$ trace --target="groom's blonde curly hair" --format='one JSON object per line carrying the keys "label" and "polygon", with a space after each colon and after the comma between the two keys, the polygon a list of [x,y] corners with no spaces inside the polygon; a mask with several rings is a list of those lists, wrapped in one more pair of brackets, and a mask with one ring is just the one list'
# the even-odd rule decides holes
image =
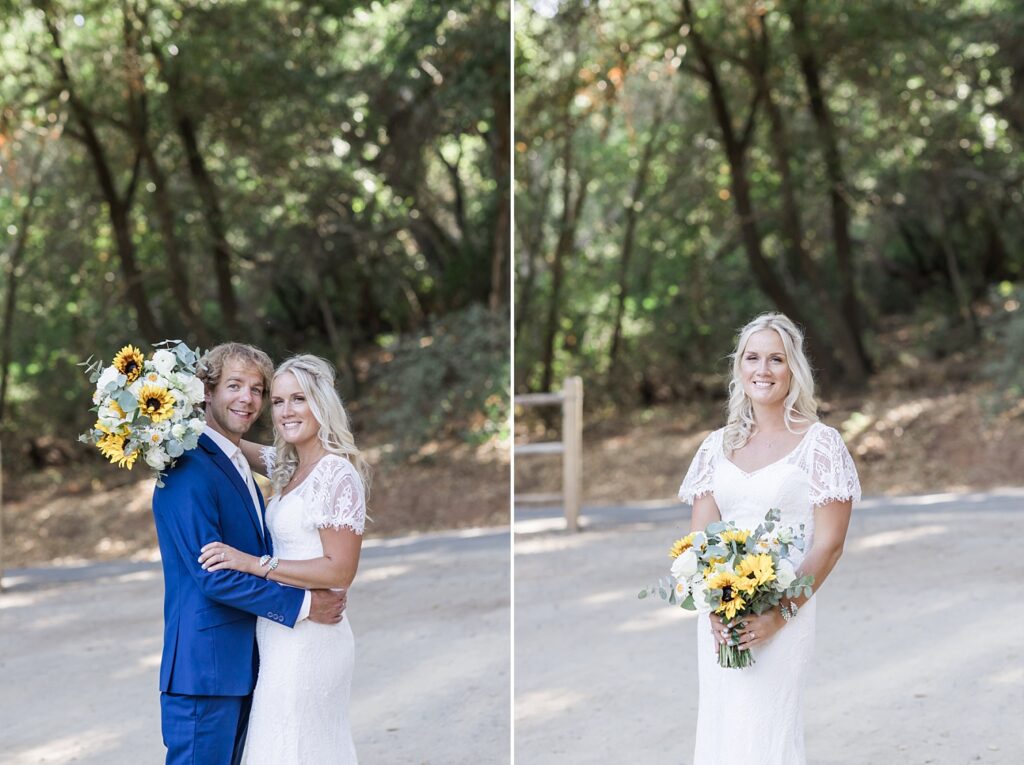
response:
{"label": "groom's blonde curly hair", "polygon": [[212,391],[220,382],[225,364],[232,360],[238,360],[248,364],[257,369],[262,377],[264,392],[263,401],[268,400],[274,369],[271,359],[265,352],[251,345],[233,342],[228,342],[216,346],[208,351],[198,362],[195,375],[204,382],[207,389]]}

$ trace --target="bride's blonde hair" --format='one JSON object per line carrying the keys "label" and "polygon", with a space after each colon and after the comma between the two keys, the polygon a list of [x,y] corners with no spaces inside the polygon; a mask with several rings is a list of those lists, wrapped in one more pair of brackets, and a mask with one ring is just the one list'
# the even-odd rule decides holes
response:
{"label": "bride's blonde hair", "polygon": [[782,340],[791,374],[790,387],[784,402],[785,410],[784,418],[787,429],[793,431],[796,424],[811,424],[818,421],[814,379],[811,368],[803,349],[804,335],[785,314],[771,312],[759,315],[740,330],[735,351],[732,355],[732,377],[730,382],[727,421],[723,434],[723,447],[727,455],[743,447],[753,434],[756,425],[752,403],[744,391],[741,373],[742,357],[750,337],[757,332],[770,329],[776,331]]}
{"label": "bride's blonde hair", "polygon": [[[371,479],[371,469],[355,443],[350,427],[349,419],[335,386],[335,374],[332,366],[322,358],[312,355],[304,354],[292,357],[280,364],[274,373],[274,381],[287,372],[292,374],[306,397],[310,410],[319,424],[319,438],[324,449],[329,453],[345,457],[353,464],[363,483],[365,491],[368,496]],[[298,456],[295,446],[286,442],[275,427],[275,447],[277,455],[270,479],[275,492],[280,492],[292,477],[298,465]]]}

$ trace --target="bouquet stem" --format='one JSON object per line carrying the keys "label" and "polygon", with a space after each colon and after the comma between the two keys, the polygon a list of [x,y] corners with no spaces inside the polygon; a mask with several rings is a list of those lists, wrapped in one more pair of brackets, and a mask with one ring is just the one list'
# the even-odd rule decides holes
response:
{"label": "bouquet stem", "polygon": [[753,665],[755,661],[749,649],[742,649],[734,645],[723,644],[719,646],[718,659],[719,666],[725,668],[744,668],[748,666]]}

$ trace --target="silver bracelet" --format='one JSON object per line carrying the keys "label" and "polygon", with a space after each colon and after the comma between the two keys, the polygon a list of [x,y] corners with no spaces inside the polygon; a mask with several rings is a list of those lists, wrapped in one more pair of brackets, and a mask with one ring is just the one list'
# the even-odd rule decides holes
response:
{"label": "silver bracelet", "polygon": [[780,611],[785,622],[788,623],[792,618],[796,616],[798,609],[797,605],[791,601],[788,605],[788,610],[786,604],[780,602]]}
{"label": "silver bracelet", "polygon": [[[267,570],[263,578],[268,578],[270,573],[276,569],[280,563],[278,557],[264,556],[261,559],[261,567],[266,566]],[[267,558],[267,562],[263,563],[263,558]]]}
{"label": "silver bracelet", "polygon": [[259,563],[259,567],[262,568],[266,567],[266,566],[273,556],[267,554],[260,556]]}

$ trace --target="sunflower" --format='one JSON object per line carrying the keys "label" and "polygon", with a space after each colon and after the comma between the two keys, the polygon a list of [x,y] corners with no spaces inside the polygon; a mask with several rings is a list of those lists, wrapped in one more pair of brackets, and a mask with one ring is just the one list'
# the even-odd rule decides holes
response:
{"label": "sunflower", "polygon": [[679,557],[684,552],[692,547],[696,533],[696,531],[674,542],[670,551],[670,557],[674,559]]}
{"label": "sunflower", "polygon": [[734,542],[741,544],[745,544],[751,532],[747,530],[734,530],[730,529],[722,532],[720,538],[722,542],[726,544]]}
{"label": "sunflower", "polygon": [[767,554],[756,554],[744,557],[736,567],[736,573],[742,582],[741,588],[749,593],[762,584],[776,579],[774,568],[771,556]]}
{"label": "sunflower", "polygon": [[175,401],[173,394],[165,388],[153,385],[145,385],[141,390],[138,397],[140,413],[149,417],[155,423],[170,418],[173,414],[173,408]]}
{"label": "sunflower", "polygon": [[131,345],[127,345],[118,352],[113,361],[113,366],[118,369],[121,373],[126,375],[128,384],[134,382],[142,374],[144,356],[140,350]]}
{"label": "sunflower", "polygon": [[742,583],[739,577],[728,571],[721,571],[711,577],[707,584],[708,590],[722,590],[721,604],[715,609],[716,613],[723,614],[728,619],[732,619],[746,604],[742,597],[741,588]]}
{"label": "sunflower", "polygon": [[97,447],[105,457],[109,459],[112,464],[131,470],[139,454],[138,449],[127,455],[124,452],[125,438],[122,436],[111,434],[102,437],[97,443]]}

